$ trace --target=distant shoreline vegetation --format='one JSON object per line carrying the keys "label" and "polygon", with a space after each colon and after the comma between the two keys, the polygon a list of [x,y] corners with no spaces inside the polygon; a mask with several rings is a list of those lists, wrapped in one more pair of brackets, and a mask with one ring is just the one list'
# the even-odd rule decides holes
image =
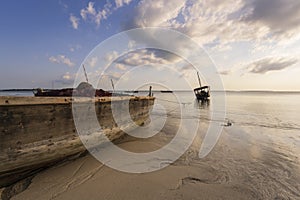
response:
{"label": "distant shoreline vegetation", "polygon": [[0,92],[29,92],[35,90],[33,89],[0,89]]}

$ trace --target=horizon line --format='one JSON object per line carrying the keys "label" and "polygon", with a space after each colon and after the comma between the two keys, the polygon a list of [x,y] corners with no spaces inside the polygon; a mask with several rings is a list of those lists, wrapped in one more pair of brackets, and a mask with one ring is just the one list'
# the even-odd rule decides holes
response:
{"label": "horizon line", "polygon": [[[224,89],[226,90],[211,90],[211,92],[285,92],[296,93],[300,93],[300,90],[276,90],[258,89],[253,89],[237,90],[227,89],[229,90]],[[0,89],[0,92],[25,91],[32,91],[37,88],[16,88],[12,89]],[[193,93],[193,90],[184,89],[168,90],[160,89],[162,90],[157,89],[159,90],[152,90],[153,92],[170,91],[181,92],[185,92],[192,91]],[[142,90],[135,90],[125,89],[123,90],[114,90],[117,91],[122,91],[131,92],[135,91],[144,92],[149,91],[148,89]],[[42,88],[46,90],[52,90],[49,88]],[[55,88],[58,89],[63,89],[61,88]],[[106,91],[110,91],[112,90],[108,90]]]}

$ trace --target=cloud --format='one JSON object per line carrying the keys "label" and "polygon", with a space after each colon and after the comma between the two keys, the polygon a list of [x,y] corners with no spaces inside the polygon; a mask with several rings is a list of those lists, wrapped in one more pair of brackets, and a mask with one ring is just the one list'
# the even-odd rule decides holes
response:
{"label": "cloud", "polygon": [[111,86],[110,79],[116,80],[115,81],[120,79],[124,74],[119,72],[114,71],[111,71],[107,72],[105,73],[107,74],[100,76],[100,79],[99,78],[98,76],[97,79],[94,80],[100,80],[99,82],[103,82],[107,84],[108,82],[109,87]]}
{"label": "cloud", "polygon": [[127,5],[133,0],[115,0],[116,8],[117,9],[124,6],[126,4]]}
{"label": "cloud", "polygon": [[240,22],[241,13],[240,11],[244,4],[244,0],[237,1],[229,0],[225,1],[215,0],[210,1],[195,1],[191,4],[187,4],[182,10],[181,15],[184,15],[184,20],[179,20],[179,18],[174,19],[170,25],[176,29],[188,35],[198,42],[201,45],[214,44],[220,47],[226,47],[225,51],[230,49],[229,44],[236,42],[251,41],[253,42],[260,39],[265,37],[267,33],[268,29],[264,27],[255,26],[251,26],[241,21]]}
{"label": "cloud", "polygon": [[71,74],[70,72],[66,72],[66,73],[62,75],[57,79],[52,82],[56,85],[54,85],[55,88],[63,86],[65,87],[66,86],[72,86],[74,82],[75,76],[75,74]]}
{"label": "cloud", "polygon": [[175,55],[168,52],[162,50],[150,49],[141,49],[139,50],[133,51],[117,59],[116,62],[124,65],[131,66],[154,65],[157,65],[170,64],[176,56]]}
{"label": "cloud", "polygon": [[113,12],[113,11],[118,9],[122,7],[131,3],[133,1],[131,0],[115,0],[115,8],[112,7],[111,1],[107,1],[105,5],[104,5],[102,9],[96,9],[95,3],[93,2],[88,2],[88,6],[80,10],[80,15],[83,20],[86,21],[94,23],[99,27],[102,21],[108,18]]}
{"label": "cloud", "polygon": [[78,18],[72,14],[70,14],[70,18],[69,19],[72,24],[72,27],[77,30],[78,28],[79,22],[79,18]]}
{"label": "cloud", "polygon": [[88,15],[94,16],[96,15],[96,11],[94,7],[94,2],[89,2],[87,7],[86,8],[81,10],[80,14],[83,19],[86,20],[87,20]]}
{"label": "cloud", "polygon": [[[228,0],[224,1],[220,0],[200,1],[188,0],[184,1],[178,0],[171,1],[167,0],[145,1],[140,2],[133,12],[133,17],[129,19],[123,28],[126,30],[131,28],[144,27],[163,27],[175,29],[189,36],[193,39],[200,45],[214,44],[220,47],[226,47],[219,50],[229,50],[234,43],[247,41],[253,44],[266,45],[275,45],[291,39],[292,36],[296,38],[300,35],[300,16],[299,12],[300,8],[300,0]],[[173,41],[176,43],[181,41]]]}
{"label": "cloud", "polygon": [[276,36],[280,35],[288,36],[292,36],[298,34],[300,25],[300,0],[253,0],[248,2],[247,2],[241,10],[246,14],[242,18],[242,22],[253,24],[257,26],[261,26],[265,25],[269,28],[269,32]]}
{"label": "cloud", "polygon": [[184,6],[185,2],[181,0],[174,0],[170,1],[166,0],[162,0],[150,1],[144,0],[142,1],[141,1],[133,12],[133,16],[134,18],[129,20],[125,27],[125,29],[127,29],[139,27],[152,27],[160,25],[177,16],[178,16],[180,9]]}
{"label": "cloud", "polygon": [[63,64],[67,65],[71,67],[75,65],[75,63],[73,62],[68,58],[64,55],[56,55],[58,56],[53,56],[49,57],[49,61],[53,63],[62,64]]}
{"label": "cloud", "polygon": [[181,78],[183,77],[188,78],[192,75],[190,74],[194,74],[196,71],[196,69],[192,64],[188,63],[185,62],[183,66],[181,67],[179,71],[180,73],[179,77]]}
{"label": "cloud", "polygon": [[114,51],[111,52],[106,54],[105,56],[105,60],[109,63],[113,62],[117,57],[118,59],[119,54],[118,56],[118,52]]}
{"label": "cloud", "polygon": [[223,75],[227,75],[231,74],[231,70],[222,70],[218,72],[219,74]]}
{"label": "cloud", "polygon": [[260,74],[264,74],[271,71],[277,71],[285,69],[292,66],[292,65],[296,64],[299,60],[294,58],[281,58],[269,57],[267,58],[266,58],[255,61],[247,66],[247,72],[252,73]]}
{"label": "cloud", "polygon": [[94,67],[95,67],[98,61],[98,58],[96,57],[93,57],[89,58],[89,60],[87,62],[89,66],[93,68]]}
{"label": "cloud", "polygon": [[97,12],[94,6],[94,2],[89,2],[87,7],[83,9],[81,9],[80,14],[83,20],[88,21],[88,20],[94,23],[96,23],[97,26],[99,26],[102,20],[107,19],[107,17],[111,14],[110,7],[111,9],[111,5],[109,2],[105,4],[103,9],[98,11]]}
{"label": "cloud", "polygon": [[115,65],[116,68],[122,71],[125,71],[127,68],[126,69],[125,65],[118,63]]}
{"label": "cloud", "polygon": [[230,51],[232,50],[232,46],[229,45],[231,44],[220,44],[213,46],[211,49],[211,51],[223,52]]}
{"label": "cloud", "polygon": [[53,63],[59,63],[59,61],[56,57],[52,56],[50,58],[49,56],[49,61]]}
{"label": "cloud", "polygon": [[237,11],[242,5],[233,0],[222,1],[218,0],[206,1],[188,1],[176,0],[172,1],[164,0],[159,0],[154,2],[148,1],[141,1],[135,10],[133,19],[129,19],[129,21],[126,25],[125,29],[140,27],[163,27],[172,28],[186,34],[199,42],[199,44],[203,44],[212,42],[223,35],[223,37],[228,37],[228,33],[232,33],[232,30],[235,30],[228,21],[227,16],[233,12]]}
{"label": "cloud", "polygon": [[63,75],[62,78],[62,79],[66,80],[70,80],[71,78],[71,76],[69,72],[65,72],[67,73]]}
{"label": "cloud", "polygon": [[77,44],[78,45],[70,45],[70,49],[68,49],[72,52],[76,52],[75,51],[80,49],[81,47],[81,46]]}

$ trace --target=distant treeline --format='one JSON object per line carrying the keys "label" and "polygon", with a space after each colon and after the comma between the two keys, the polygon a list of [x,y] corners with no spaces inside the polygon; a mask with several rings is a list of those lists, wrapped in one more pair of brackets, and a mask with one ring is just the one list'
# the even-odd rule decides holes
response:
{"label": "distant treeline", "polygon": [[33,91],[33,89],[0,89],[0,92],[28,92]]}

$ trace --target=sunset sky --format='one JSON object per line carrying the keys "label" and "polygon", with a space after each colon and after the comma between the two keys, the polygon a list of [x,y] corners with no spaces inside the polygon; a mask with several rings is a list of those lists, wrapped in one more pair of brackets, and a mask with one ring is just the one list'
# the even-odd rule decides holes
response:
{"label": "sunset sky", "polygon": [[[104,1],[39,0],[26,0],[20,1],[14,0],[2,1],[0,9],[0,89],[14,88],[59,87],[67,87],[71,85],[80,66],[91,50],[99,44],[115,34],[135,28],[155,27],[170,28],[186,35],[196,42],[205,50],[216,66],[217,70],[223,81],[226,90],[300,90],[300,0],[164,0],[142,1],[126,0]],[[113,61],[116,71],[111,73],[113,78],[117,78],[135,66],[164,64],[175,68],[197,85],[197,81],[195,72],[168,54],[154,49],[143,49],[145,50],[134,51],[122,57],[117,51],[112,50],[110,55],[103,55],[109,60]],[[171,74],[160,72],[159,80],[170,80],[170,84],[176,82],[176,77]],[[90,68],[98,65],[97,60],[89,57],[87,65],[87,73],[92,73]],[[174,41],[172,45],[180,47],[180,42]],[[128,89],[133,88],[135,81],[128,85]],[[152,75],[149,71],[149,80]]]}

